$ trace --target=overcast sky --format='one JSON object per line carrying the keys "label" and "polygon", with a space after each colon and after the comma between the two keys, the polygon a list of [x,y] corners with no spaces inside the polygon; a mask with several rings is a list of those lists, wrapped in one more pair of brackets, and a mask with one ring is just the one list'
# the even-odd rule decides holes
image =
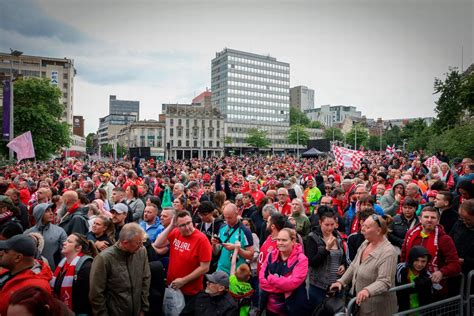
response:
{"label": "overcast sky", "polygon": [[116,95],[120,99],[140,101],[141,119],[157,119],[163,103],[189,103],[191,99],[211,85],[210,64],[216,53],[226,47],[265,55],[269,54],[281,61],[290,63],[290,86],[305,85],[314,90],[316,107],[324,104],[356,106],[366,117],[387,119],[426,116],[434,116],[433,82],[435,77],[441,77],[451,67],[465,68],[474,62],[474,8],[472,0],[348,0],[344,1],[330,0],[241,1],[219,0],[212,1],[148,0],[0,0],[0,51],[8,52],[11,47],[27,54],[74,59],[77,74],[74,87],[74,114],[85,116],[86,132],[95,132],[98,126],[98,118],[107,115],[109,95]]}

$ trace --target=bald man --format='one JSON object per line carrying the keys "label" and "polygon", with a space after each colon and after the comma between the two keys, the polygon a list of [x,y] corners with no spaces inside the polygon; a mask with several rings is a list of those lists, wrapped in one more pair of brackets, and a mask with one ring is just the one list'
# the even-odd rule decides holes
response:
{"label": "bald man", "polygon": [[63,203],[66,209],[66,213],[61,219],[59,226],[63,228],[68,236],[72,233],[77,233],[81,234],[86,235],[89,230],[88,218],[87,215],[88,211],[87,207],[81,207],[80,204],[77,193],[74,191],[66,191],[62,196]]}
{"label": "bald man", "polygon": [[228,203],[224,208],[223,213],[225,224],[220,227],[219,234],[219,238],[212,238],[211,242],[213,245],[213,250],[215,254],[220,252],[220,257],[219,257],[217,270],[223,271],[230,275],[231,262],[230,259],[234,251],[235,243],[238,239],[242,245],[238,252],[238,256],[236,268],[241,264],[245,263],[245,260],[252,260],[254,253],[252,234],[248,228],[242,224],[238,217],[238,210],[236,205],[232,203]]}

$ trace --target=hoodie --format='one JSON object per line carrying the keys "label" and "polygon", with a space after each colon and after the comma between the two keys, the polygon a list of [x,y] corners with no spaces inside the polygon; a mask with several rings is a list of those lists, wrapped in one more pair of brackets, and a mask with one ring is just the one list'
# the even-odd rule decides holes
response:
{"label": "hoodie", "polygon": [[[6,315],[11,296],[12,294],[25,287],[38,287],[51,294],[51,287],[49,283],[52,277],[52,273],[50,268],[44,262],[35,260],[33,267],[22,271],[13,276],[9,276],[10,272],[6,272],[0,275],[0,315]],[[6,281],[2,280],[6,279]]]}
{"label": "hoodie", "polygon": [[[425,267],[414,280],[415,287],[399,291],[397,291],[397,295],[399,306],[399,311],[404,311],[409,309],[418,307],[418,306],[410,306],[411,300],[411,295],[416,294],[419,306],[421,306],[428,304],[432,301],[433,287],[432,289],[431,275],[427,269],[428,267],[428,263]],[[419,246],[414,246],[410,251],[408,257],[408,262],[400,263],[398,264],[396,272],[396,286],[410,283],[409,276],[409,270],[413,268],[413,263],[417,258],[426,256],[429,262],[432,257],[426,248]]]}
{"label": "hoodie", "polygon": [[396,215],[398,210],[400,206],[400,202],[396,201],[395,196],[395,187],[398,185],[402,185],[405,190],[406,188],[406,183],[402,180],[396,180],[393,185],[388,194],[385,195],[381,198],[380,205],[384,211],[385,214],[393,216]]}
{"label": "hoodie", "polygon": [[67,238],[66,232],[60,227],[51,223],[46,224],[46,225],[42,223],[42,219],[45,212],[51,204],[46,203],[42,203],[35,206],[33,210],[33,215],[36,221],[36,225],[25,231],[24,234],[28,234],[34,232],[40,233],[43,236],[45,244],[43,250],[40,255],[46,258],[52,270],[54,270],[56,266],[56,262],[59,262],[61,249],[64,242]]}

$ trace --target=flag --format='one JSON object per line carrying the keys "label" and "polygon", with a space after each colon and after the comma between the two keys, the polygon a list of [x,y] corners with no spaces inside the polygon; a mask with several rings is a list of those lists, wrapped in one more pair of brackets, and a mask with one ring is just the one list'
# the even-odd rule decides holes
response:
{"label": "flag", "polygon": [[364,152],[357,150],[351,150],[346,148],[333,145],[332,150],[335,156],[337,164],[340,166],[343,166],[347,168],[360,169],[360,164],[361,158],[364,156]]}
{"label": "flag", "polygon": [[427,159],[424,163],[424,165],[430,169],[435,164],[439,165],[438,166],[442,163],[437,157],[433,155],[433,156]]}
{"label": "flag", "polygon": [[7,146],[17,154],[17,158],[18,162],[19,162],[24,159],[29,158],[33,158],[35,157],[35,153],[32,138],[31,132],[29,131],[18,136],[8,143]]}
{"label": "flag", "polygon": [[386,153],[390,155],[395,153],[395,146],[394,144],[391,146],[387,145],[386,149]]}

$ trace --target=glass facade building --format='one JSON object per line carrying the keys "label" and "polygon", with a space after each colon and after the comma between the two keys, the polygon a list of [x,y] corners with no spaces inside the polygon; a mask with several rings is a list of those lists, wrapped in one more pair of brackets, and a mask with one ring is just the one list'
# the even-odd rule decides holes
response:
{"label": "glass facade building", "polygon": [[212,104],[220,109],[224,115],[226,123],[244,123],[249,125],[282,126],[289,126],[289,102],[290,68],[288,63],[281,62],[272,57],[228,49],[224,49],[223,51],[216,53],[216,57],[212,60],[211,79]]}

